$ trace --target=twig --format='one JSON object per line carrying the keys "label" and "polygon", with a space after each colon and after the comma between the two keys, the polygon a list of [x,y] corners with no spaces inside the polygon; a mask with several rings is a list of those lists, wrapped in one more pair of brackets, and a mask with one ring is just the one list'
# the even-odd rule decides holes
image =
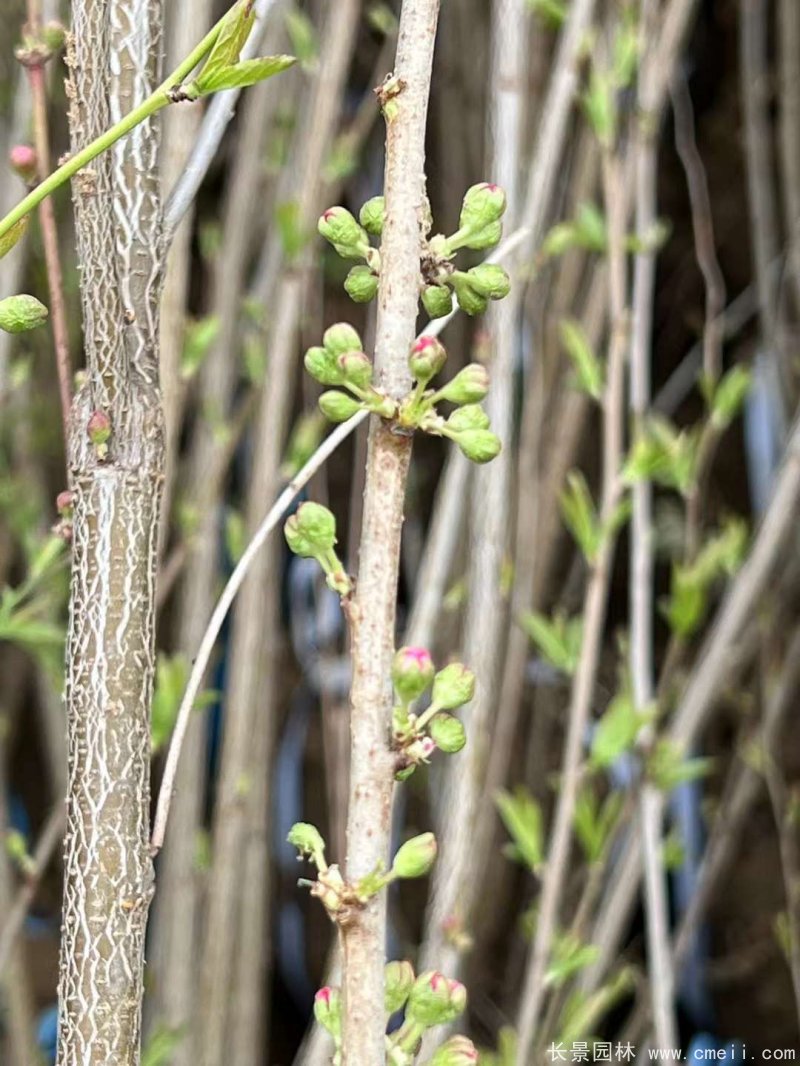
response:
{"label": "twig", "polygon": [[798,894],[800,890],[800,860],[795,827],[792,823],[786,786],[781,774],[775,751],[766,751],[764,773],[777,830],[781,867],[785,892],[789,942],[787,953],[794,994],[797,1018],[800,1022],[800,917],[798,913]]}
{"label": "twig", "polygon": [[[677,1028],[674,1010],[674,976],[669,947],[669,909],[662,857],[661,806],[656,788],[645,780],[638,803],[644,871],[649,984],[656,1041],[662,1049],[677,1047]],[[652,482],[644,477],[633,484],[630,577],[631,673],[635,706],[642,712],[651,704],[654,694],[653,637],[654,603],[654,532],[652,508]],[[640,426],[647,415],[651,396],[650,368],[656,257],[654,250],[645,249],[637,253],[634,266],[632,340],[630,363],[630,404],[634,426]],[[639,86],[639,113],[636,149],[636,229],[641,236],[651,232],[656,222],[657,117],[648,110],[654,102],[647,98],[647,82]],[[643,45],[653,40],[654,5],[651,0],[643,0],[640,17]],[[639,748],[646,749],[652,738],[652,729],[644,728],[638,738]]]}
{"label": "twig", "polygon": [[[584,631],[580,657],[572,689],[559,792],[540,898],[535,939],[528,959],[520,1005],[517,1066],[526,1066],[546,988],[545,977],[551,944],[558,925],[558,913],[569,860],[573,815],[578,792],[583,741],[590,713],[602,642],[615,541],[615,536],[609,532],[604,538],[588,579],[584,603]],[[626,224],[626,205],[619,157],[608,151],[604,160],[604,184],[608,222],[609,296],[612,330],[609,348],[607,382],[604,397],[603,442],[603,468],[600,513],[601,524],[607,529],[621,496],[619,469],[623,452],[624,363],[627,345],[625,228]]]}
{"label": "twig", "polygon": [[723,313],[726,301],[725,280],[717,257],[711,206],[705,169],[696,144],[692,103],[685,74],[676,73],[671,84],[671,97],[675,123],[675,145],[685,171],[691,210],[696,254],[706,290],[703,342],[703,368],[709,381],[716,381],[721,374],[724,325]]}
{"label": "twig", "polygon": [[60,803],[49,815],[32,855],[30,864],[25,871],[25,880],[8,912],[0,933],[0,976],[4,972],[17,936],[34,899],[42,877],[63,836],[65,821],[65,809]]}
{"label": "twig", "polygon": [[780,86],[780,160],[783,173],[782,185],[785,218],[788,232],[789,253],[792,264],[791,276],[794,284],[796,304],[800,310],[800,7],[795,0],[779,0],[777,44]]}
{"label": "twig", "polygon": [[[368,448],[358,584],[352,617],[351,755],[347,834],[347,879],[354,882],[388,860],[393,763],[389,742],[392,696],[389,678],[395,639],[395,618],[404,496],[412,439],[395,434],[388,425],[373,418]],[[381,247],[382,263],[374,364],[382,386],[391,397],[400,399],[412,386],[407,358],[414,340],[419,291],[419,255],[425,185],[425,132],[439,0],[403,0],[393,81],[400,91],[389,101],[394,113],[388,118],[384,189],[386,216]],[[380,893],[342,930],[343,964],[343,1064],[349,1066],[382,1062],[385,1055],[384,974],[386,922],[386,894]]]}
{"label": "twig", "polygon": [[366,417],[366,412],[360,412],[334,430],[282,492],[255,533],[227,582],[210,619],[197,653],[192,671],[179,709],[161,782],[150,847],[155,855],[163,844],[176,770],[185,731],[218,635],[222,625],[256,555],[298,494],[336,449]]}
{"label": "twig", "polygon": [[[55,214],[52,199],[48,197],[39,205],[39,210],[48,286],[50,319],[54,343],[65,446],[65,457],[68,444],[69,422],[72,399],[72,374],[69,347],[69,338]],[[50,172],[50,151],[47,110],[47,92],[45,70],[47,59],[32,55],[25,63],[31,94],[37,181],[43,181]],[[27,0],[27,31],[35,40],[43,29],[39,0]]]}

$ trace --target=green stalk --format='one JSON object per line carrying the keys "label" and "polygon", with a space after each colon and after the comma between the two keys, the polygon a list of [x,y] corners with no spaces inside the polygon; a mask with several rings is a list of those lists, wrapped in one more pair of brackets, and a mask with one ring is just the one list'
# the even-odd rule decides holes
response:
{"label": "green stalk", "polygon": [[209,53],[215,42],[226,13],[201,41],[190,54],[145,101],[112,127],[68,160],[40,183],[0,221],[0,238],[6,235],[10,230],[59,187],[137,126],[173,102],[171,94]]}

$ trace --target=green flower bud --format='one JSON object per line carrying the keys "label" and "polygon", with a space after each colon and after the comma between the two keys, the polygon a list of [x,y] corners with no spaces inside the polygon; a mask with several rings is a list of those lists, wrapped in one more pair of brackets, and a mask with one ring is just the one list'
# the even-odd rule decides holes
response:
{"label": "green flower bud", "polygon": [[335,423],[345,422],[362,408],[362,403],[353,397],[337,390],[331,390],[323,393],[320,397],[318,403],[320,409],[327,419]]}
{"label": "green flower bud", "polygon": [[287,842],[298,850],[301,856],[308,856],[320,870],[324,871],[326,867],[324,856],[325,850],[325,843],[320,833],[314,825],[300,822],[292,826],[287,837]]}
{"label": "green flower bud", "polygon": [[463,200],[459,224],[459,229],[468,229],[477,232],[494,223],[499,222],[506,209],[506,196],[504,190],[496,184],[483,182],[472,186],[467,191]]}
{"label": "green flower bud", "polygon": [[479,403],[487,396],[489,385],[489,376],[488,371],[482,364],[474,363],[466,366],[438,391],[437,395],[439,399],[443,399],[458,405],[472,404]]}
{"label": "green flower bud", "polygon": [[460,246],[468,248],[472,250],[486,250],[495,247],[499,242],[502,236],[502,223],[498,221],[489,224],[482,229],[471,234],[467,237],[461,239]]}
{"label": "green flower bud", "polygon": [[28,331],[43,325],[48,319],[48,310],[39,300],[30,295],[20,294],[0,300],[0,330],[13,334]]}
{"label": "green flower bud", "polygon": [[352,300],[357,303],[366,303],[372,300],[377,294],[379,282],[378,277],[369,266],[360,265],[352,268],[345,279],[344,288]]}
{"label": "green flower bud", "polygon": [[452,312],[452,294],[449,288],[443,285],[429,285],[423,290],[422,299],[423,306],[431,319],[444,317]]}
{"label": "green flower bud", "polygon": [[391,961],[385,967],[385,1009],[387,1014],[391,1015],[403,1007],[407,1000],[415,979],[414,971],[411,963],[407,961]]}
{"label": "green flower bud", "polygon": [[314,1014],[317,1022],[325,1028],[337,1041],[341,1034],[341,998],[339,990],[326,985],[316,993],[314,1001]]}
{"label": "green flower bud", "polygon": [[488,305],[488,299],[477,291],[472,285],[467,274],[457,272],[451,278],[459,305],[465,313],[472,316],[484,313]]}
{"label": "green flower bud", "polygon": [[465,1009],[467,1000],[465,987],[458,981],[450,981],[439,972],[430,971],[418,977],[410,993],[406,1012],[411,1021],[423,1027],[428,1028],[454,1020]]}
{"label": "green flower bud", "polygon": [[362,349],[361,338],[353,327],[346,323],[337,323],[328,328],[323,335],[323,342],[325,349],[337,356],[350,351],[357,351]]}
{"label": "green flower bud", "polygon": [[305,353],[304,362],[306,370],[313,379],[324,385],[341,385],[344,379],[335,354],[323,347],[312,347]]}
{"label": "green flower bud", "polygon": [[459,1035],[452,1038],[438,1048],[434,1055],[430,1060],[428,1066],[473,1066],[479,1062],[479,1054],[473,1043],[466,1037]]}
{"label": "green flower bud", "polygon": [[427,832],[411,839],[401,846],[395,856],[391,871],[397,878],[410,879],[423,876],[429,872],[433,865],[437,854],[437,845],[433,833]]}
{"label": "green flower bud", "polygon": [[415,647],[403,647],[396,652],[393,660],[391,674],[393,685],[400,699],[405,703],[409,703],[416,699],[424,693],[433,681],[435,670],[430,654],[426,649]]}
{"label": "green flower bud", "polygon": [[413,347],[409,359],[409,365],[413,378],[421,384],[426,384],[441,371],[445,363],[447,355],[443,345],[434,337],[425,335],[418,338]]}
{"label": "green flower bud", "polygon": [[366,389],[371,385],[373,373],[372,363],[365,353],[358,351],[346,352],[339,356],[337,361],[342,373],[344,382],[361,389]]}
{"label": "green flower bud", "polygon": [[510,292],[510,279],[505,270],[499,265],[486,263],[470,269],[467,273],[473,289],[482,296],[494,300],[503,299]]}
{"label": "green flower bud", "polygon": [[466,734],[463,724],[456,718],[448,714],[441,713],[435,716],[431,721],[429,727],[430,736],[435,742],[438,748],[446,754],[454,754],[462,750],[466,744]]}
{"label": "green flower bud", "polygon": [[433,683],[432,702],[444,710],[450,710],[458,707],[468,702],[473,698],[475,689],[475,675],[461,663],[452,663],[437,673]]}
{"label": "green flower bud", "polygon": [[385,204],[384,197],[379,195],[371,198],[362,205],[359,215],[359,219],[361,224],[368,233],[379,237],[382,233],[385,215]]}
{"label": "green flower bud", "polygon": [[369,248],[367,233],[359,224],[350,212],[340,206],[335,206],[324,212],[318,223],[318,230],[321,235],[332,244],[337,253],[343,258],[357,259],[364,257]]}
{"label": "green flower bud", "polygon": [[463,453],[470,461],[481,464],[490,462],[500,453],[502,445],[498,437],[488,430],[471,430],[459,434],[456,439],[456,443]]}
{"label": "green flower bud", "polygon": [[468,404],[453,411],[447,420],[447,425],[452,431],[460,433],[466,430],[481,429],[487,429],[491,423],[485,411],[477,404]]}
{"label": "green flower bud", "polygon": [[104,411],[97,409],[91,415],[87,424],[87,432],[91,443],[96,447],[104,449],[111,436],[111,422],[108,414]]}
{"label": "green flower bud", "polygon": [[321,505],[309,501],[302,504],[294,515],[290,516],[284,527],[285,536],[291,551],[303,557],[313,557],[332,550],[336,542],[336,530],[334,516],[329,510]]}
{"label": "green flower bud", "polygon": [[50,21],[42,27],[41,35],[42,40],[48,49],[52,52],[57,52],[63,47],[66,37],[66,29],[60,22],[54,21]]}

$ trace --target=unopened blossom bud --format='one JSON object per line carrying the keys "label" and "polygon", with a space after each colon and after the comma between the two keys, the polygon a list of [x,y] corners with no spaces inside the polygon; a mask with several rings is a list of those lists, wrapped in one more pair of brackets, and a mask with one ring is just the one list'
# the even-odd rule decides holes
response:
{"label": "unopened blossom bud", "polygon": [[337,390],[323,392],[318,401],[320,409],[327,419],[335,423],[345,422],[360,410],[362,405],[357,399]]}
{"label": "unopened blossom bud", "polygon": [[447,419],[447,426],[453,431],[459,433],[466,430],[481,429],[487,429],[490,424],[489,416],[478,404],[472,403],[456,408]]}
{"label": "unopened blossom bud", "polygon": [[489,430],[469,430],[458,435],[455,439],[458,446],[467,459],[478,464],[484,464],[490,462],[500,453],[502,445],[498,437]]}
{"label": "unopened blossom bud", "polygon": [[433,684],[432,702],[443,710],[450,710],[458,707],[468,702],[473,698],[475,689],[475,675],[461,663],[451,663],[436,674]]}
{"label": "unopened blossom bud", "polygon": [[395,856],[392,868],[394,875],[403,879],[409,879],[423,876],[429,872],[433,865],[437,854],[437,844],[433,833],[427,832],[411,839],[401,846]]}
{"label": "unopened blossom bud", "polygon": [[385,202],[384,197],[379,195],[371,198],[362,205],[359,215],[359,219],[362,225],[367,232],[378,237],[382,234],[385,216]]}
{"label": "unopened blossom bud", "polygon": [[329,986],[325,986],[316,993],[314,1001],[314,1014],[317,1022],[333,1036],[338,1039],[341,1032],[341,998],[339,990]]}
{"label": "unopened blossom bud", "polygon": [[44,324],[48,317],[48,310],[40,301],[31,295],[22,294],[0,299],[0,329],[8,333],[15,334],[34,329]]}
{"label": "unopened blossom bud", "polygon": [[489,387],[489,374],[486,368],[478,363],[472,363],[462,369],[444,386],[438,392],[438,397],[458,405],[479,403],[486,397]]}
{"label": "unopened blossom bud", "polygon": [[412,964],[408,961],[391,961],[385,967],[385,1009],[387,1014],[391,1015],[403,1007],[407,1000],[415,980],[415,976]]}
{"label": "unopened blossom bud", "polygon": [[410,994],[407,1007],[407,1017],[420,1026],[428,1028],[451,1021],[463,1011],[466,1005],[466,989],[458,982],[450,981],[442,974],[436,971],[430,971],[421,975],[415,982]]}
{"label": "unopened blossom bud", "polygon": [[427,285],[423,291],[422,296],[422,302],[425,309],[431,319],[444,317],[452,312],[452,293],[446,285]]}
{"label": "unopened blossom bud", "polygon": [[30,145],[20,144],[14,146],[9,153],[9,162],[12,169],[24,182],[30,183],[36,179],[38,159],[35,149]]}
{"label": "unopened blossom bud", "polygon": [[284,527],[285,537],[292,552],[304,557],[315,557],[332,549],[336,542],[336,530],[334,516],[329,510],[321,505],[309,501],[302,504],[294,515],[290,516]]}
{"label": "unopened blossom bud", "polygon": [[321,235],[332,244],[338,254],[343,258],[362,258],[369,247],[367,233],[359,224],[351,213],[343,207],[335,206],[324,212],[318,223],[318,230]]}
{"label": "unopened blossom bud", "polygon": [[64,517],[68,517],[72,512],[74,500],[74,494],[68,490],[64,490],[57,495],[56,500],[56,507],[58,514]]}
{"label": "unopened blossom bud", "polygon": [[310,376],[321,384],[328,385],[341,385],[344,379],[335,354],[323,347],[312,347],[306,353],[304,360],[304,365]]}
{"label": "unopened blossom bud", "polygon": [[439,1047],[429,1062],[428,1066],[473,1066],[479,1062],[479,1054],[472,1041],[461,1035],[453,1037],[444,1044]]}
{"label": "unopened blossom bud", "polygon": [[494,300],[503,299],[510,292],[510,279],[505,270],[499,265],[485,263],[470,269],[467,274],[473,289],[482,296]]}
{"label": "unopened blossom bud", "polygon": [[393,660],[391,672],[392,681],[397,694],[404,703],[409,703],[416,699],[423,694],[433,681],[435,670],[430,654],[426,649],[418,647],[402,647],[396,653]]}
{"label": "unopened blossom bud", "polygon": [[111,434],[111,422],[108,414],[104,411],[97,409],[91,415],[87,424],[87,433],[92,444],[96,446],[101,446],[106,444],[110,438]]}
{"label": "unopened blossom bud", "polygon": [[459,223],[461,229],[469,229],[477,232],[500,220],[506,209],[506,196],[504,190],[496,184],[483,182],[470,187],[464,196]]}
{"label": "unopened blossom bud", "polygon": [[346,323],[337,323],[328,328],[323,335],[323,342],[325,349],[337,356],[350,351],[357,351],[362,349],[361,338],[353,327]]}
{"label": "unopened blossom bud", "polygon": [[466,734],[463,724],[456,718],[448,714],[437,714],[431,721],[429,727],[430,734],[437,747],[446,754],[454,754],[462,750],[466,744]]}
{"label": "unopened blossom bud", "polygon": [[317,828],[313,824],[300,822],[293,825],[287,837],[287,842],[298,850],[301,856],[308,856],[318,868],[324,870],[326,865],[324,859],[325,843]]}
{"label": "unopened blossom bud", "polygon": [[426,384],[441,371],[445,363],[447,356],[444,346],[434,337],[425,335],[418,338],[414,344],[409,359],[409,365],[413,378],[422,384]]}
{"label": "unopened blossom bud", "polygon": [[363,265],[357,265],[350,270],[344,282],[344,288],[352,300],[357,303],[368,303],[376,296],[379,284],[379,278],[369,266]]}
{"label": "unopened blossom bud", "polygon": [[466,314],[473,316],[484,313],[488,305],[488,298],[483,295],[472,286],[467,274],[455,273],[451,279],[456,293],[456,297],[460,307]]}
{"label": "unopened blossom bud", "polygon": [[339,356],[337,361],[342,373],[343,380],[349,384],[361,389],[366,389],[371,385],[373,373],[373,364],[364,352],[357,351],[346,352]]}

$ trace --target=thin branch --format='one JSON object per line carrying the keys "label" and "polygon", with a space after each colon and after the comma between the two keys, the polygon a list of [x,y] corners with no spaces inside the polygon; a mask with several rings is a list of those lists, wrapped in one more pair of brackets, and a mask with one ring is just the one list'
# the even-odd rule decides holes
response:
{"label": "thin branch", "polygon": [[9,910],[0,932],[0,976],[3,973],[9,960],[14,944],[36,895],[39,885],[48,865],[63,837],[65,822],[65,809],[60,803],[49,815],[31,858],[31,862],[25,871],[25,880]]}
{"label": "thin branch", "polygon": [[178,713],[161,782],[150,847],[155,855],[163,844],[176,771],[184,736],[216,641],[224,621],[256,555],[300,492],[338,447],[366,417],[366,412],[360,412],[334,430],[282,492],[258,528],[232,573],[216,605],[200,644]]}

